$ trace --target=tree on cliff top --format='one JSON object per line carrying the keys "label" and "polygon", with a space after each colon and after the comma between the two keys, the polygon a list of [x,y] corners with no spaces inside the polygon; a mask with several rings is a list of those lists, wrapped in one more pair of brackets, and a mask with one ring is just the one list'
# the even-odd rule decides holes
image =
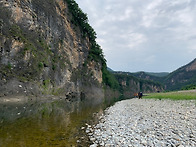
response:
{"label": "tree on cliff top", "polygon": [[95,60],[93,61],[100,62],[101,62],[102,66],[102,71],[103,83],[106,85],[111,87],[112,88],[117,89],[118,87],[118,83],[114,76],[108,71],[107,70],[106,60],[104,57],[103,52],[100,46],[100,45],[97,44],[96,39],[96,33],[93,28],[92,28],[88,22],[88,19],[87,14],[85,14],[74,0],[64,0],[67,2],[69,10],[71,13],[73,18],[72,22],[79,27],[84,37],[88,37],[91,45],[91,48],[89,52],[88,59],[90,61]]}

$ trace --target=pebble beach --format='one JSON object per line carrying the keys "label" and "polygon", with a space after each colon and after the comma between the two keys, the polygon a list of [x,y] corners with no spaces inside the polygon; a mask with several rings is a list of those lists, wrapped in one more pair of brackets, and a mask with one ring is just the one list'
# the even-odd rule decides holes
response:
{"label": "pebble beach", "polygon": [[103,146],[110,147],[141,147],[145,146],[150,147],[156,146],[154,147],[196,147],[196,100],[182,101],[163,100],[147,99],[131,99],[118,102],[114,105],[105,110],[104,114],[100,116],[99,121],[96,125],[87,125],[86,133],[88,134],[89,138],[92,142],[91,147]]}

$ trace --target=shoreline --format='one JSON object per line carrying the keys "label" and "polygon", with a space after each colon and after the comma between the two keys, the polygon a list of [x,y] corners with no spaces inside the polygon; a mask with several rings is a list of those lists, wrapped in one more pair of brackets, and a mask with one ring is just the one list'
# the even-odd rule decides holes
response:
{"label": "shoreline", "polygon": [[90,126],[85,130],[88,135],[90,140],[93,142],[92,147],[101,146],[165,146],[177,146],[181,147],[186,146],[196,146],[196,121],[196,100],[181,100],[177,101],[167,100],[140,99],[132,99],[119,102],[105,110],[105,115],[102,115],[98,124]]}

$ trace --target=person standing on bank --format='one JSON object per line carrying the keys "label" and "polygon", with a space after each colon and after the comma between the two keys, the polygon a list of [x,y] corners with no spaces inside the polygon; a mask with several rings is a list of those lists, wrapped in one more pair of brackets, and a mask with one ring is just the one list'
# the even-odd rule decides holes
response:
{"label": "person standing on bank", "polygon": [[143,94],[141,93],[143,92],[139,92],[138,94],[138,98],[141,99],[142,99]]}

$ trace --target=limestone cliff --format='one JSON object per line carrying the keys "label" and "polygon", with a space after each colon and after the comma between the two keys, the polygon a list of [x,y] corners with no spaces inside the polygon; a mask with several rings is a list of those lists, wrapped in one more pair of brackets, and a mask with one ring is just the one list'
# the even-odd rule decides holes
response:
{"label": "limestone cliff", "polygon": [[68,7],[68,0],[1,0],[0,3],[0,77],[0,97],[12,95],[34,95],[38,96],[43,95],[59,95],[64,96],[69,99],[79,98],[83,99],[93,97],[99,98],[98,101],[104,97],[102,86],[102,68],[103,64],[101,60],[95,60],[89,57],[89,55],[92,51],[92,40],[91,36],[85,35],[81,29],[80,24],[76,24],[73,14]]}
{"label": "limestone cliff", "polygon": [[134,97],[134,93],[143,92],[144,94],[149,93],[160,91],[162,91],[164,90],[162,85],[158,83],[151,81],[147,80],[139,79],[133,76],[123,73],[117,73],[115,74],[114,74],[120,85],[120,90],[123,95],[127,98]]}

